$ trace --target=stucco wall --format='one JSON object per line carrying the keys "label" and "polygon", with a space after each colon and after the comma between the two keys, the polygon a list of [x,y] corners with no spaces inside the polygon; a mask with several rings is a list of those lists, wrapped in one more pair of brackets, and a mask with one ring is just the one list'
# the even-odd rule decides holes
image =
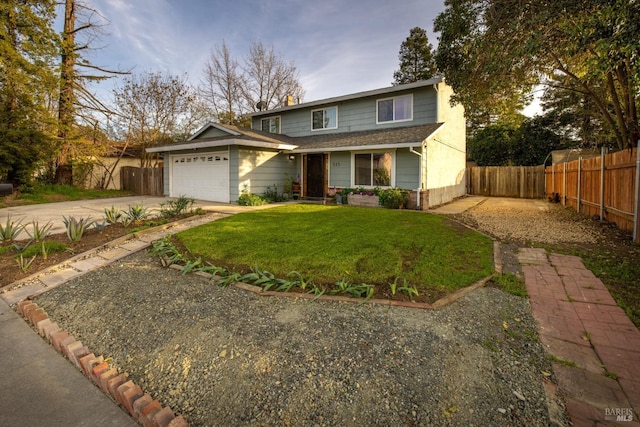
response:
{"label": "stucco wall", "polygon": [[466,145],[466,124],[463,107],[459,105],[451,107],[449,100],[453,93],[452,89],[441,82],[438,86],[438,122],[444,122],[443,126],[434,137],[429,139],[426,146],[427,169],[426,176],[426,187],[429,191],[429,206],[445,203],[455,198],[465,194]]}
{"label": "stucco wall", "polygon": [[[127,166],[140,167],[140,159],[126,158],[119,159],[112,157],[101,157],[92,160],[93,166],[83,171],[87,174],[81,177],[74,169],[74,184],[86,188],[99,188],[112,189],[121,190],[120,173],[120,168]],[[113,173],[113,179],[106,185],[108,177],[107,169],[111,170],[117,161],[117,165]],[[85,169],[81,167],[77,170]]]}

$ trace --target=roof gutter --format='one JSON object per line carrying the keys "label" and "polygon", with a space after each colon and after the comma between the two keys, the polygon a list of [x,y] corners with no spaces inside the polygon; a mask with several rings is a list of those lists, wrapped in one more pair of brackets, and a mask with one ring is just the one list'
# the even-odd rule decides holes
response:
{"label": "roof gutter", "polygon": [[313,148],[307,149],[300,147],[293,150],[296,153],[312,153],[342,151],[358,151],[377,150],[386,149],[409,148],[421,144],[421,142],[405,142],[407,143],[389,144],[367,145],[349,146],[329,147]]}
{"label": "roof gutter", "polygon": [[165,152],[189,150],[193,150],[203,148],[213,148],[231,145],[238,145],[261,148],[268,148],[276,150],[293,150],[298,146],[289,144],[264,142],[252,140],[240,139],[230,138],[232,139],[228,139],[213,141],[205,141],[174,145],[169,145],[147,148],[146,152],[152,153],[157,152]]}

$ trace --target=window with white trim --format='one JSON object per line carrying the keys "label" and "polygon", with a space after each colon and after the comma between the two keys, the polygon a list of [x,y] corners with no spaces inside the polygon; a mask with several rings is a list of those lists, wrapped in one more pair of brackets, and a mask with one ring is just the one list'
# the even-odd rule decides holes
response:
{"label": "window with white trim", "polygon": [[375,152],[371,153],[360,153],[354,154],[354,185],[359,186],[386,187],[391,186],[392,166],[392,156],[390,152]]}
{"label": "window with white trim", "polygon": [[413,119],[413,96],[410,94],[408,95],[399,96],[391,98],[381,99],[377,101],[377,124],[384,123],[404,121],[409,121]]}
{"label": "window with white trim", "polygon": [[261,119],[261,130],[267,132],[271,133],[280,134],[281,133],[280,128],[280,116],[265,118]]}
{"label": "window with white trim", "polygon": [[312,130],[337,129],[337,106],[325,108],[311,111],[312,117]]}

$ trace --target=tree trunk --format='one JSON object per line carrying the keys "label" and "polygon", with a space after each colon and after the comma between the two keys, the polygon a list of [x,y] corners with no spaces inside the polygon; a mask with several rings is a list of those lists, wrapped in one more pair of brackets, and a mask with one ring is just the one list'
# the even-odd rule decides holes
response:
{"label": "tree trunk", "polygon": [[60,84],[60,89],[58,111],[58,128],[59,150],[57,156],[55,182],[59,184],[72,184],[71,175],[71,149],[72,145],[71,141],[74,118],[74,91],[75,67],[76,54],[75,53],[75,21],[76,17],[75,8],[75,0],[65,0],[65,11],[64,24],[62,38]]}

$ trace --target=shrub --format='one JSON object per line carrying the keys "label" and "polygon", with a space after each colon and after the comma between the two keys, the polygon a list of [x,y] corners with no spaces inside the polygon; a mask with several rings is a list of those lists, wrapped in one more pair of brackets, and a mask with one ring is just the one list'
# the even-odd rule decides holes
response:
{"label": "shrub", "polygon": [[279,193],[278,190],[277,184],[272,185],[274,186],[268,186],[264,193],[263,194],[263,199],[264,199],[269,202],[279,202],[286,201],[288,196],[284,193]]}
{"label": "shrub", "polygon": [[378,190],[377,194],[379,199],[379,204],[384,207],[390,209],[397,209],[406,208],[409,198],[408,191],[395,188],[389,188],[391,189]]}
{"label": "shrub", "polygon": [[242,206],[258,206],[263,205],[268,203],[265,199],[258,195],[253,194],[249,192],[246,186],[245,186],[242,191],[238,199],[237,203]]}

